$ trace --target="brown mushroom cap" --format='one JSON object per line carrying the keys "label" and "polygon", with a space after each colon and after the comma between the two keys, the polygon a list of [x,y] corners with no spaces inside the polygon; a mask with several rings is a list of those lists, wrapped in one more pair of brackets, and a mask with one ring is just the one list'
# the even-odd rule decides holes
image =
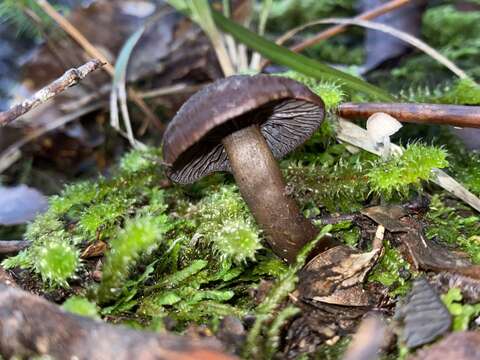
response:
{"label": "brown mushroom cap", "polygon": [[168,176],[175,182],[184,184],[191,183],[215,171],[231,171],[222,140],[225,136],[237,130],[255,123],[259,124],[261,132],[276,159],[281,158],[305,142],[315,131],[324,119],[324,102],[305,86],[294,80],[277,76],[257,75],[253,76],[243,75],[235,75],[215,82],[205,87],[190,98],[180,109],[165,131],[163,146],[164,159],[169,167]]}

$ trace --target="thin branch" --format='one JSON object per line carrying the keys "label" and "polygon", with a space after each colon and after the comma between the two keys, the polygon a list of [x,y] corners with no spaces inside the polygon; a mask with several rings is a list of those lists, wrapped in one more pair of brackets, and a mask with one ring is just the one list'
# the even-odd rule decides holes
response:
{"label": "thin branch", "polygon": [[0,126],[5,126],[24,114],[42,104],[66,90],[68,88],[77,84],[82,80],[90,73],[102,67],[104,65],[98,60],[92,60],[77,68],[73,68],[67,71],[59,78],[35,93],[31,98],[25,100],[21,103],[14,106],[10,109],[4,112],[0,112]]}
{"label": "thin branch", "polygon": [[461,78],[468,78],[468,75],[451,61],[429,45],[417,38],[405,32],[396,29],[390,26],[384,24],[372,22],[364,20],[352,19],[329,18],[308,23],[298,28],[291,30],[291,33],[295,33],[304,29],[307,27],[322,24],[331,24],[354,25],[358,26],[383,32],[390,35],[411,45],[422,51],[446,67]]}
{"label": "thin branch", "polygon": [[349,119],[365,119],[378,112],[383,112],[395,117],[398,121],[405,122],[423,124],[434,124],[447,125],[472,128],[480,128],[480,106],[468,106],[444,104],[426,104],[404,103],[344,103],[339,105],[337,112],[341,117]]}

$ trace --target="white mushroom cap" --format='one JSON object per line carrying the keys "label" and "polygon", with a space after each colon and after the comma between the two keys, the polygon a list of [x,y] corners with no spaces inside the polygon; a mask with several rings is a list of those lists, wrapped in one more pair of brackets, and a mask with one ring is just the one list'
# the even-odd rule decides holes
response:
{"label": "white mushroom cap", "polygon": [[366,128],[369,136],[375,143],[384,143],[384,140],[397,132],[402,126],[400,122],[393,117],[388,114],[382,112],[378,112],[371,115],[368,119],[366,124]]}

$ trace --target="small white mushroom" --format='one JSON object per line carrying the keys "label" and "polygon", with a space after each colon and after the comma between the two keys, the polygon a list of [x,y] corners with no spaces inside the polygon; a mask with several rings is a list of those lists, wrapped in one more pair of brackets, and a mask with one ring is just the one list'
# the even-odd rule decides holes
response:
{"label": "small white mushroom", "polygon": [[366,126],[367,131],[368,135],[376,147],[382,147],[382,158],[387,158],[390,156],[391,148],[390,137],[398,131],[403,125],[396,119],[388,114],[382,112],[378,112],[373,114],[368,118]]}

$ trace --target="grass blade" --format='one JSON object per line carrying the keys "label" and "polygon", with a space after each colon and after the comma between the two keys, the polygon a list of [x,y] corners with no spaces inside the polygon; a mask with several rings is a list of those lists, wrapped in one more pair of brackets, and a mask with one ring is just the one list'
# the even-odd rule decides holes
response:
{"label": "grass blade", "polygon": [[228,19],[216,11],[212,11],[212,16],[218,27],[222,30],[232,35],[238,40],[277,64],[283,65],[291,69],[317,79],[343,82],[346,86],[352,90],[362,92],[374,98],[384,101],[394,101],[393,97],[383,90],[360,79],[300,54],[297,54],[266,39],[256,34]]}

